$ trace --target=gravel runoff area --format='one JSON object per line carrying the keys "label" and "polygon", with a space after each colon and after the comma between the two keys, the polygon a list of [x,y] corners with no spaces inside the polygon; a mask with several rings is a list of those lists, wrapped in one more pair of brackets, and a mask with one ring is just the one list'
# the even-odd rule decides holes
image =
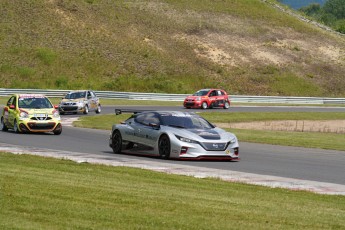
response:
{"label": "gravel runoff area", "polygon": [[129,158],[125,158],[118,155],[108,155],[110,154],[101,155],[62,151],[29,147],[0,143],[0,151],[16,154],[29,154],[46,157],[51,157],[55,158],[72,160],[78,163],[86,163],[100,164],[112,166],[125,166],[146,169],[161,172],[180,175],[191,176],[198,178],[216,178],[231,182],[236,182],[259,185],[272,187],[275,188],[284,188],[294,190],[303,190],[321,194],[334,195],[345,195],[345,185],[304,180],[297,179],[247,173],[234,171],[214,169],[208,168],[174,164],[168,161],[154,162],[141,159]]}
{"label": "gravel runoff area", "polygon": [[315,132],[334,133],[345,134],[345,120],[316,120],[318,121],[312,120],[285,120],[283,121],[269,121],[249,122],[227,123],[216,123],[217,126],[223,128],[245,129],[258,130],[286,131],[299,132]]}

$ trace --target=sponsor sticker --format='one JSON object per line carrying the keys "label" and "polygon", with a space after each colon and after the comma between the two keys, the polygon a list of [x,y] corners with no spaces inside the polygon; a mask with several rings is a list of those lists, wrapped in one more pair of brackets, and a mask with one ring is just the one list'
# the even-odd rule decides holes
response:
{"label": "sponsor sticker", "polygon": [[22,94],[20,95],[19,96],[19,100],[21,100],[29,98],[44,98],[44,96],[43,95],[35,94]]}

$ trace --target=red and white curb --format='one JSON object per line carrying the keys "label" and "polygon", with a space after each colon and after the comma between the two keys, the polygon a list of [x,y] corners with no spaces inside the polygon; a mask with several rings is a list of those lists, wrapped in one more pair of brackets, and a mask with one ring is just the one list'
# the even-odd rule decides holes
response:
{"label": "red and white curb", "polygon": [[294,190],[299,190],[308,191],[321,194],[336,195],[345,195],[345,185],[312,181],[281,177],[248,173],[233,171],[183,165],[174,164],[167,161],[158,162],[146,161],[141,158],[139,159],[124,158],[117,155],[104,154],[104,155],[91,154],[75,152],[59,151],[55,150],[20,146],[0,143],[0,152],[7,152],[15,154],[28,154],[46,157],[51,157],[55,158],[72,160],[78,163],[84,163],[101,164],[113,166],[124,166],[145,169],[172,174],[191,176],[198,178],[217,178],[226,181],[233,182],[237,182],[258,185],[266,186],[274,188],[284,188]]}

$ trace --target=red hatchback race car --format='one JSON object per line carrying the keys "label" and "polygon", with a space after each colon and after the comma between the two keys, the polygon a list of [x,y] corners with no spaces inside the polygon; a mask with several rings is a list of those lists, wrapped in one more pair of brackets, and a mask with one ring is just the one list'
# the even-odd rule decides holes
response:
{"label": "red hatchback race car", "polygon": [[195,93],[191,96],[189,96],[185,99],[183,104],[185,108],[189,109],[190,108],[200,108],[204,109],[211,108],[220,107],[226,109],[230,108],[230,100],[228,95],[224,90],[218,89],[201,89]]}

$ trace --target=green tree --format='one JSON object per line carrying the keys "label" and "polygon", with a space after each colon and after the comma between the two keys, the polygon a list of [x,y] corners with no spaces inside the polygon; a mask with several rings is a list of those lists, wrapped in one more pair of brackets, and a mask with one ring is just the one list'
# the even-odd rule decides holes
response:
{"label": "green tree", "polygon": [[316,16],[321,14],[321,8],[320,4],[314,3],[312,4],[311,4],[307,6],[300,8],[299,11],[301,11],[305,13],[306,15],[311,16]]}
{"label": "green tree", "polygon": [[331,14],[335,16],[337,20],[338,19],[345,19],[345,0],[328,0],[323,7],[323,11],[327,14]]}
{"label": "green tree", "polygon": [[341,33],[345,34],[345,19],[341,19],[343,20],[338,20],[335,24],[335,30]]}

